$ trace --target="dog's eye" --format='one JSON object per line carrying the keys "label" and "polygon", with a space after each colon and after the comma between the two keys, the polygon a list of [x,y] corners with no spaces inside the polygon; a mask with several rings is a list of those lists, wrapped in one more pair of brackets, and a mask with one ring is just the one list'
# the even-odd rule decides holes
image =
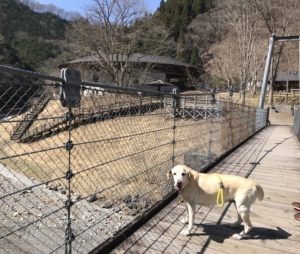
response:
{"label": "dog's eye", "polygon": [[176,173],[173,173],[173,175],[176,175]]}
{"label": "dog's eye", "polygon": [[186,174],[187,173],[182,173],[182,176],[185,176]]}

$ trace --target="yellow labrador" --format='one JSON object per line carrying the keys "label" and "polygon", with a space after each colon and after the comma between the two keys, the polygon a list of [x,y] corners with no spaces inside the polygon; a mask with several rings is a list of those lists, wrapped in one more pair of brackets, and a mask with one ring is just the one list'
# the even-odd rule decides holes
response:
{"label": "yellow labrador", "polygon": [[257,183],[251,180],[237,176],[219,174],[221,175],[199,173],[184,165],[176,165],[168,174],[168,180],[172,175],[175,189],[179,191],[183,200],[185,203],[187,211],[186,217],[182,221],[185,225],[188,221],[188,227],[186,230],[182,230],[181,234],[186,236],[189,235],[193,225],[196,205],[212,205],[216,204],[217,197],[220,186],[220,178],[223,183],[224,203],[230,201],[234,201],[238,216],[237,220],[233,223],[228,224],[231,227],[235,227],[244,222],[244,230],[239,234],[234,234],[233,237],[239,240],[246,236],[252,228],[252,225],[249,218],[251,206],[257,198],[261,201],[264,197],[264,193],[262,187]]}

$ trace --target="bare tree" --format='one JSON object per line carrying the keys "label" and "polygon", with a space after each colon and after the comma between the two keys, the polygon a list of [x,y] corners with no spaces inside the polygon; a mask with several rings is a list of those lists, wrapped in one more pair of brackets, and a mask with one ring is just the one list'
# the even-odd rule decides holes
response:
{"label": "bare tree", "polygon": [[80,13],[75,11],[76,12],[71,11],[69,12],[68,13],[68,20],[70,21],[74,21],[83,17],[81,15]]}
{"label": "bare tree", "polygon": [[208,12],[204,14],[199,15],[194,19],[192,21],[188,27],[188,31],[185,38],[186,46],[191,49],[196,45],[198,49],[199,59],[199,66],[207,72],[209,72],[210,66],[210,61],[212,57],[211,48],[215,45],[219,45],[219,43],[228,31],[228,27],[223,17],[224,13],[223,9],[216,6],[216,8],[212,9]]}
{"label": "bare tree", "polygon": [[[252,0],[229,0],[223,2],[224,6],[227,11],[226,17],[229,23],[234,29],[236,33],[235,38],[237,42],[235,45],[235,50],[238,52],[237,67],[239,70],[239,77],[241,81],[245,80],[250,76],[251,70],[251,63],[254,59],[255,46],[257,46],[256,40],[257,40],[258,23],[259,13],[255,5]],[[245,87],[243,85],[241,88],[241,95],[242,101],[240,102],[244,105],[245,101],[244,91]]]}
{"label": "bare tree", "polygon": [[[97,68],[105,72],[111,77],[114,84],[118,86],[129,85],[125,82],[131,72],[134,67],[131,58],[134,53],[140,53],[143,49],[139,46],[146,42],[148,32],[146,28],[148,23],[148,30],[151,23],[151,16],[148,15],[142,0],[93,0],[94,5],[85,7],[87,19],[80,19],[75,22],[73,35],[77,43],[86,47],[97,57]],[[160,41],[165,40],[166,36],[162,34],[160,39],[155,43],[148,46],[153,50],[147,50],[158,54],[157,50],[154,45],[158,45]]]}
{"label": "bare tree", "polygon": [[[295,17],[295,11],[299,4],[299,0],[253,0],[256,6],[261,15],[261,16],[270,35],[274,34],[278,36],[285,36],[292,32],[298,33],[299,31],[288,30],[291,24],[291,22]],[[273,95],[274,85],[276,77],[278,71],[279,61],[286,43],[281,42],[275,45],[274,51],[274,55],[272,59],[272,64],[270,84],[270,92],[268,104],[273,104]]]}
{"label": "bare tree", "polygon": [[227,84],[227,88],[228,88],[233,85],[238,85],[235,82],[234,78],[237,77],[238,73],[238,67],[236,63],[238,58],[239,58],[238,54],[239,53],[235,50],[238,45],[237,46],[237,41],[234,36],[232,36],[228,35],[227,37],[223,39],[222,43],[215,46],[212,52],[213,52],[215,59],[215,63],[218,76],[224,77],[226,80]]}

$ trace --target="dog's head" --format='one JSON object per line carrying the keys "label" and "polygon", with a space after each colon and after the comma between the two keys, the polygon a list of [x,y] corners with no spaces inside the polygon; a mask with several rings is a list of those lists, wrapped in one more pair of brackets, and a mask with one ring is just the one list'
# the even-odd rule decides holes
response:
{"label": "dog's head", "polygon": [[178,165],[174,167],[169,171],[167,175],[168,179],[170,179],[170,177],[173,177],[175,189],[179,191],[183,189],[190,181],[192,177],[192,174],[191,169],[184,165]]}

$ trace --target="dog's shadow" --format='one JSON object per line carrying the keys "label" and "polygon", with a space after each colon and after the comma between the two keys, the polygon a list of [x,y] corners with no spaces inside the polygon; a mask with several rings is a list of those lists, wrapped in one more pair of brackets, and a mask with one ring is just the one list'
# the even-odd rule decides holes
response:
{"label": "dog's shadow", "polygon": [[[227,238],[231,238],[234,234],[238,234],[239,233],[243,230],[243,226],[242,225],[235,228],[231,228],[226,224],[193,224],[198,227],[199,230],[201,227],[203,232],[199,233],[198,234],[197,229],[195,233],[192,233],[189,235],[194,236],[209,235],[211,240],[219,243],[223,243]],[[248,233],[248,237],[243,238],[243,240],[256,240],[254,239],[266,240],[287,239],[292,235],[288,232],[279,227],[277,227],[276,231],[275,229],[271,229],[259,227],[253,227],[251,231]]]}

